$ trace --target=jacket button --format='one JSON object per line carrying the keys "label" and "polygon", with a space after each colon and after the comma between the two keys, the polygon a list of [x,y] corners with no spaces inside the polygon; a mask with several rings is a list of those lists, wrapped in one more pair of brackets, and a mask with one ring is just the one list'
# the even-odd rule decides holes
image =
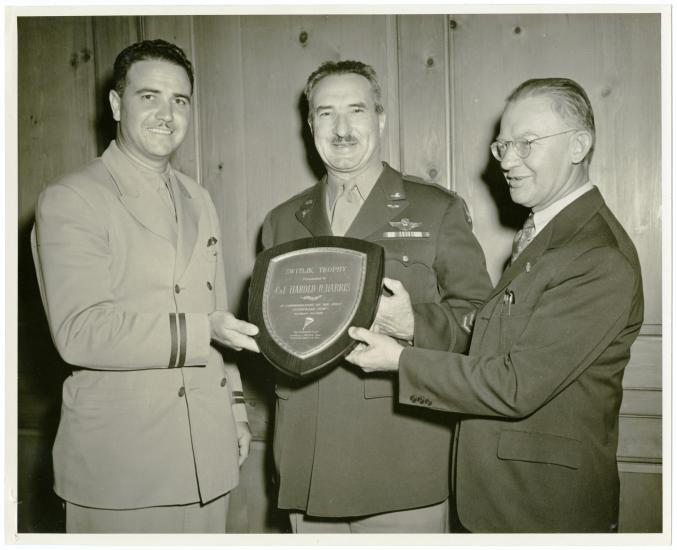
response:
{"label": "jacket button", "polygon": [[432,401],[430,399],[426,399],[425,402],[426,405],[430,406],[432,405]]}
{"label": "jacket button", "polygon": [[181,289],[179,285],[177,283],[174,288],[176,294],[179,294]]}
{"label": "jacket button", "polygon": [[227,383],[227,379],[225,377],[220,381],[220,385],[221,387],[225,387]]}
{"label": "jacket button", "polygon": [[412,394],[410,397],[410,401],[412,402],[416,402],[416,396]]}
{"label": "jacket button", "polygon": [[178,396],[180,397],[183,397],[185,394],[185,387],[181,386],[178,392]]}
{"label": "jacket button", "polygon": [[409,257],[407,255],[403,255],[402,257],[402,261],[405,262],[405,263],[409,261]]}
{"label": "jacket button", "polygon": [[207,281],[206,286],[207,284],[207,288],[211,291],[213,287],[211,283],[212,282]]}

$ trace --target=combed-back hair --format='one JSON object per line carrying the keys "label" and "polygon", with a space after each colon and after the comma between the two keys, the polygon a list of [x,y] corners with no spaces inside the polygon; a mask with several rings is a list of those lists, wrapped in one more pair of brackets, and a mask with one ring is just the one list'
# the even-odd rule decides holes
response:
{"label": "combed-back hair", "polygon": [[590,160],[594,148],[596,135],[594,116],[591,104],[585,90],[576,82],[567,78],[538,78],[528,80],[518,86],[507,99],[507,103],[513,103],[520,99],[528,97],[546,96],[552,99],[554,111],[564,119],[574,123],[574,125],[588,131],[592,137],[592,144],[587,156]]}
{"label": "combed-back hair", "polygon": [[192,65],[182,49],[174,44],[165,41],[161,39],[154,40],[144,40],[130,45],[119,53],[114,63],[113,76],[113,83],[115,91],[121,96],[124,92],[127,74],[131,66],[136,62],[144,60],[161,60],[169,62],[184,68],[189,78],[192,92],[194,84],[194,75]]}
{"label": "combed-back hair", "polygon": [[310,101],[310,97],[315,86],[324,78],[331,75],[350,74],[350,73],[359,75],[367,79],[371,86],[374,97],[376,113],[380,113],[385,112],[381,100],[381,88],[375,70],[371,66],[359,61],[351,60],[346,60],[342,61],[328,61],[319,66],[308,78],[304,93],[312,113],[312,107]]}

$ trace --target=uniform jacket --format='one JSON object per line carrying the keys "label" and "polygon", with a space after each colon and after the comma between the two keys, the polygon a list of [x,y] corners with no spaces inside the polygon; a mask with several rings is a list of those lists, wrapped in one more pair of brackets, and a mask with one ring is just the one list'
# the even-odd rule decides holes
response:
{"label": "uniform jacket", "polygon": [[432,409],[464,413],[456,434],[453,484],[460,521],[472,532],[607,532],[616,530],[619,490],[616,456],[618,439],[618,414],[622,396],[622,375],[643,319],[643,300],[640,267],[634,246],[595,188],[574,201],[551,220],[503,275],[485,306],[478,312],[469,356],[410,349],[404,350],[400,359],[399,400]]}
{"label": "uniform jacket", "polygon": [[60,424],[53,450],[56,491],[63,499],[84,506],[119,509],[208,501],[230,491],[238,482],[238,448],[234,420],[246,420],[238,369],[225,365],[219,352],[210,345],[209,311],[227,308],[218,219],[208,192],[186,176],[175,171],[172,184],[178,219],[178,241],[169,237],[158,213],[155,187],[142,183],[139,169],[118,148],[114,141],[99,159],[47,187],[39,199],[32,238],[34,258],[43,301],[55,345],[65,361],[76,367],[64,384]]}
{"label": "uniform jacket", "polygon": [[[279,504],[281,508],[304,510],[311,515],[329,517],[365,515],[435,504],[447,498],[449,485],[450,428],[448,418],[426,411],[393,405],[396,379],[393,375],[367,375],[345,362],[318,380],[301,384],[279,374],[276,388],[277,400],[275,423],[274,454],[280,477]],[[410,293],[415,311],[415,344],[437,349],[466,351],[470,335],[461,327],[464,317],[483,302],[491,288],[482,250],[472,233],[469,217],[462,199],[435,186],[414,183],[385,164],[383,172],[345,236],[376,242],[385,248],[385,275],[402,281]],[[332,234],[326,214],[325,183],[321,182],[273,210],[264,221],[263,244],[268,247],[299,238]]]}

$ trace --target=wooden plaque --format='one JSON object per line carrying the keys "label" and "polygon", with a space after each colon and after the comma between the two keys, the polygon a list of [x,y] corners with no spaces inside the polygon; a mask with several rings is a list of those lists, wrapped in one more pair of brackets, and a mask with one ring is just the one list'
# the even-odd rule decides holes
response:
{"label": "wooden plaque", "polygon": [[370,327],[375,318],[381,293],[384,264],[384,251],[381,246],[367,241],[343,237],[324,236],[294,240],[266,250],[257,257],[251,282],[248,307],[250,321],[260,328],[256,338],[262,353],[280,371],[297,378],[302,378],[320,375],[338,364],[357,344],[347,333],[349,326]]}

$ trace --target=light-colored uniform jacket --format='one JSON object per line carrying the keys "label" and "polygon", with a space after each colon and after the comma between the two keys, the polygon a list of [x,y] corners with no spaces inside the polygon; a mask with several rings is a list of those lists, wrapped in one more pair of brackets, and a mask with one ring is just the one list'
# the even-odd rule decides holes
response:
{"label": "light-colored uniform jacket", "polygon": [[173,170],[171,179],[178,221],[178,240],[167,234],[158,205],[152,172],[145,173],[112,142],[101,158],[47,187],[40,196],[32,238],[34,259],[43,300],[54,342],[63,359],[76,368],[64,383],[61,419],[53,450],[56,493],[65,500],[84,506],[119,509],[209,501],[228,492],[238,484],[238,451],[235,420],[246,420],[238,368],[224,365],[220,352],[210,346],[209,312],[227,307],[218,217],[207,191],[188,177]]}

